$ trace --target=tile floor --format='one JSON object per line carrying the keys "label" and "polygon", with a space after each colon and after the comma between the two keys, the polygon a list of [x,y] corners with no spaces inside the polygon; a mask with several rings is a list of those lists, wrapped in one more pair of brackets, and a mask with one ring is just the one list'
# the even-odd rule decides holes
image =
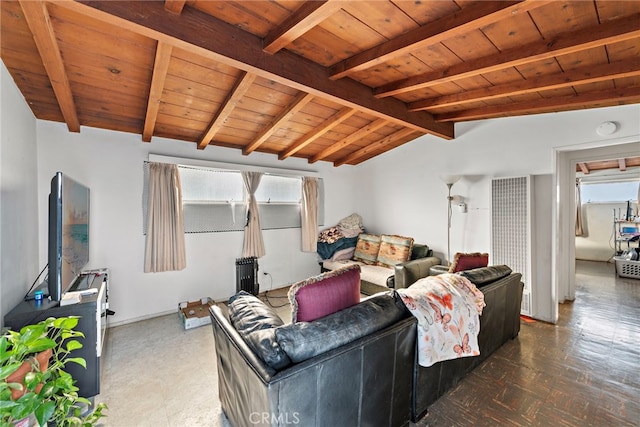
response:
{"label": "tile floor", "polygon": [[[523,322],[519,338],[507,343],[435,404],[417,426],[507,425],[520,426],[636,426],[640,425],[640,350],[636,343],[640,340],[640,280],[616,278],[613,264],[578,262],[576,302],[560,305],[561,318],[557,325]],[[103,364],[101,393],[95,400],[107,402],[109,409],[102,425],[122,427],[136,426],[207,427],[228,426],[217,398],[217,381],[213,338],[210,325],[184,331],[177,313],[113,328],[108,331]],[[283,305],[287,299],[271,297],[272,305]],[[284,306],[278,310],[283,317],[288,316],[288,307]],[[283,291],[274,291],[271,296],[282,296]]]}

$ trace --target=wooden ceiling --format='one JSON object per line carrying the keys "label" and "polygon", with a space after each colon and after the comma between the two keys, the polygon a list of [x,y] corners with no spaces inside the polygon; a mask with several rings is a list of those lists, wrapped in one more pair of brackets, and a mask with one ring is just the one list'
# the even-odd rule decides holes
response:
{"label": "wooden ceiling", "polygon": [[202,150],[211,145],[240,149],[246,156],[255,151],[277,154],[281,160],[293,156],[340,165],[359,163],[425,134],[454,139],[454,122],[636,103],[640,102],[640,1],[387,1],[305,1],[301,0],[239,1],[168,0],[159,2],[2,0],[1,57],[37,119],[64,122],[73,133],[87,126],[141,134],[142,140],[150,142],[154,136],[183,140]]}
{"label": "wooden ceiling", "polygon": [[627,168],[631,168],[640,167],[640,157],[632,157],[630,158],[625,158],[608,160],[585,162],[580,162],[576,164],[576,172],[582,172],[585,176],[595,171],[610,170],[617,170],[621,172],[627,171]]}

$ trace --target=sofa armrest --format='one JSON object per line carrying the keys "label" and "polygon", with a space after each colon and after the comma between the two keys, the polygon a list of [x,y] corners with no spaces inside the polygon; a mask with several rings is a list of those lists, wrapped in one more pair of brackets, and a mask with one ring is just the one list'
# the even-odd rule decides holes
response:
{"label": "sofa armrest", "polygon": [[259,378],[262,383],[267,384],[276,372],[259,359],[232,325],[229,319],[217,305],[214,305],[209,308],[209,312],[212,323],[213,332],[215,340],[216,350],[219,355],[223,353],[230,354],[229,348],[223,350],[223,346],[230,347],[234,347],[238,358],[243,360],[244,364]]}
{"label": "sofa armrest", "polygon": [[441,264],[441,259],[433,256],[413,260],[394,266],[394,284],[396,289],[408,287],[416,281],[429,275],[429,271],[432,266]]}

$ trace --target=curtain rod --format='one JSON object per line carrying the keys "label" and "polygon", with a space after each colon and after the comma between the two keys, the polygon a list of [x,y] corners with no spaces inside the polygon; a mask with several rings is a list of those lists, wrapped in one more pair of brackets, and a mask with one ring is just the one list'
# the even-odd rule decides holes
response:
{"label": "curtain rod", "polygon": [[256,165],[236,163],[226,162],[221,162],[209,160],[188,158],[162,155],[149,153],[148,158],[149,162],[154,162],[176,164],[188,166],[196,166],[215,169],[224,169],[242,171],[254,171],[277,175],[301,176],[316,177],[321,177],[319,172],[312,170],[304,170],[284,168],[271,167]]}

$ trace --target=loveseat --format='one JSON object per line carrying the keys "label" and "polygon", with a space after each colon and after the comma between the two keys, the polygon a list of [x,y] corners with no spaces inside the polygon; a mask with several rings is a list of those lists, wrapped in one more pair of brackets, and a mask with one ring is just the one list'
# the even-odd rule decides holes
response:
{"label": "loveseat", "polygon": [[409,238],[391,235],[383,235],[379,236],[363,233],[358,236],[355,250],[351,259],[326,260],[321,263],[321,271],[323,272],[335,270],[349,265],[358,264],[361,268],[361,292],[366,295],[371,295],[391,289],[405,288],[419,279],[428,276],[431,267],[440,264],[440,258],[433,256],[433,252],[427,245],[413,243],[413,239]]}
{"label": "loveseat", "polygon": [[[488,267],[460,273],[479,286],[487,304],[480,319],[481,328],[479,336],[480,356],[443,361],[425,369],[418,365],[416,355],[417,321],[406,308],[395,290],[387,290],[334,313],[309,321],[295,321],[295,315],[309,314],[298,306],[292,323],[285,325],[270,307],[252,295],[240,294],[230,299],[229,308],[217,304],[210,308],[217,358],[219,395],[223,411],[233,426],[298,424],[308,426],[349,425],[403,426],[422,417],[431,403],[456,384],[460,379],[508,340],[516,337],[519,331],[519,315],[522,292],[521,275],[503,267]],[[322,275],[309,282],[309,287],[324,284]],[[340,271],[325,274],[344,274]]]}
{"label": "loveseat", "polygon": [[[279,335],[272,333],[272,328],[259,329],[257,341],[264,347],[280,346],[287,349],[289,361],[277,360],[278,370],[273,364],[275,359],[269,358],[271,366],[255,353],[256,344],[235,328],[232,309],[226,315],[224,309],[216,305],[210,308],[217,358],[219,395],[222,409],[233,426],[281,426],[293,424],[307,426],[358,426],[362,425],[403,426],[408,424],[411,416],[412,383],[416,336],[416,320],[407,312],[399,298],[390,291],[315,321],[277,326]],[[274,314],[255,305],[245,312],[245,322],[257,324]],[[251,303],[253,296],[244,296]]]}

